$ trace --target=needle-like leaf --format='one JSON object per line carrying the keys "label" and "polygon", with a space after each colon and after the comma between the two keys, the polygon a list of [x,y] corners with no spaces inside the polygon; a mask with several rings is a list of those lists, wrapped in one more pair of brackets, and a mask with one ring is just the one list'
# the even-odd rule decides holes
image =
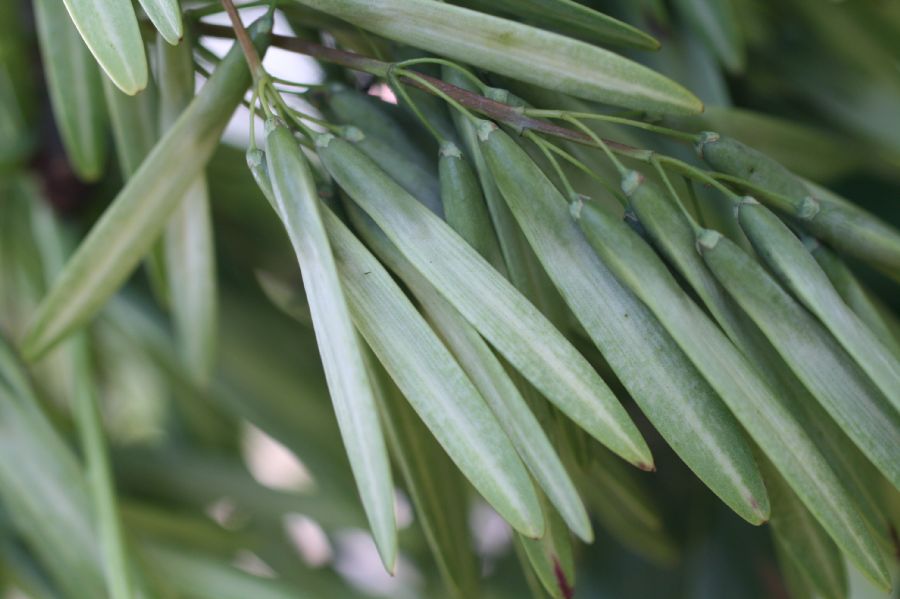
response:
{"label": "needle-like leaf", "polygon": [[[515,142],[499,130],[483,127],[483,147],[500,188],[533,247],[574,313],[632,396],[680,455],[737,512],[750,521],[760,523],[767,518],[765,491],[737,425],[675,342],[637,298],[617,281],[612,273],[596,255],[569,212],[568,203]],[[670,403],[673,394],[683,402],[682,411],[673,414]]]}
{"label": "needle-like leaf", "polygon": [[87,181],[97,180],[102,174],[107,156],[107,131],[108,119],[104,101],[100,71],[59,0],[35,0],[34,5],[35,17],[42,60],[53,112],[69,161],[78,176]]}
{"label": "needle-like leaf", "polygon": [[[183,197],[184,192],[196,178],[215,148],[222,131],[250,82],[250,76],[240,49],[236,45],[221,63],[198,96],[142,164],[79,247],[39,308],[22,342],[23,353],[30,359],[38,357],[66,335],[89,320],[122,283],[153,244]],[[271,29],[271,17],[266,17],[256,23],[252,30],[259,45],[265,47],[268,33]],[[191,154],[192,160],[183,160],[186,154]]]}
{"label": "needle-like leaf", "polygon": [[479,332],[514,366],[566,414],[591,433],[613,446],[624,458],[646,469],[651,467],[652,459],[644,441],[623,409],[591,366],[541,314],[449,227],[398,186],[347,141],[324,135],[317,144],[325,166],[350,197],[366,211],[400,251]]}
{"label": "needle-like leaf", "polygon": [[475,487],[514,528],[530,537],[540,537],[544,531],[544,522],[532,484],[508,438],[469,379],[382,266],[332,213],[326,211],[326,222],[356,324],[378,358],[419,415],[463,473]]}
{"label": "needle-like leaf", "polygon": [[[215,362],[216,333],[218,316],[215,253],[206,177],[201,173],[186,191],[184,200],[167,225],[164,240],[166,288],[182,353],[194,380],[202,386],[208,380]],[[178,46],[157,43],[158,72],[160,97],[159,131],[163,135],[176,121],[189,104],[194,95],[194,75],[191,45],[184,39]]]}
{"label": "needle-like leaf", "polygon": [[[113,82],[126,94],[133,95],[144,89],[148,81],[148,67],[143,43],[134,9],[130,0],[63,0],[71,18],[85,42],[102,68]],[[55,10],[63,9],[60,4]]]}
{"label": "needle-like leaf", "polygon": [[170,45],[178,45],[181,41],[183,34],[183,26],[182,22],[181,11],[178,0],[140,0],[140,3],[145,12],[161,35]]}
{"label": "needle-like leaf", "polygon": [[353,324],[323,220],[311,170],[296,140],[282,121],[272,119],[267,122],[266,156],[275,207],[286,229],[299,262],[319,350],[335,412],[360,495],[382,560],[388,571],[394,572],[397,550],[397,538],[391,473],[371,381],[365,365],[362,345]]}
{"label": "needle-like leaf", "polygon": [[[871,535],[854,507],[854,503],[827,464],[799,426],[778,403],[757,407],[760,426],[755,439],[809,509],[853,562],[871,579],[882,586],[889,586],[883,560]],[[698,234],[697,246],[709,268],[735,301],[762,327],[761,315],[776,328],[775,335],[788,340],[783,327],[790,325],[794,334],[804,334],[806,327],[817,323],[803,323],[793,311],[778,310],[775,318],[775,309],[769,303],[769,298],[788,297],[759,265],[731,241],[712,231],[705,230]],[[818,338],[812,347],[821,347],[822,340]],[[818,351],[809,362],[817,362]],[[889,447],[896,447],[896,441],[889,442]],[[768,338],[775,344],[771,331]]]}
{"label": "needle-like leaf", "polygon": [[440,2],[423,0],[296,0],[303,4],[338,17],[382,36],[421,48],[504,75],[574,95],[632,109],[663,113],[693,113],[702,111],[702,103],[682,86],[636,63],[601,48],[526,25]]}
{"label": "needle-like leaf", "polygon": [[479,577],[470,538],[467,533],[467,505],[464,482],[456,468],[400,393],[391,383],[374,374],[370,375],[379,381],[379,403],[384,414],[384,425],[395,459],[399,465],[416,509],[416,515],[426,535],[445,583],[454,599],[466,599],[477,595]]}
{"label": "needle-like leaf", "polygon": [[819,319],[898,411],[900,411],[900,359],[896,358],[843,301],[802,241],[795,236],[786,225],[767,209],[751,198],[745,198],[739,204],[737,210],[738,221],[757,253],[799,301]]}
{"label": "needle-like leaf", "polygon": [[368,244],[388,267],[395,272],[410,289],[422,306],[424,314],[472,381],[494,414],[528,469],[572,530],[588,543],[594,539],[588,516],[575,487],[541,426],[503,365],[478,333],[397,250],[371,220],[360,214],[360,208],[351,207],[351,216]]}
{"label": "needle-like leaf", "polygon": [[653,50],[658,49],[661,45],[655,38],[631,25],[602,13],[574,0],[465,0],[462,4],[488,12],[518,16],[536,26],[552,30],[596,44],[611,44]]}

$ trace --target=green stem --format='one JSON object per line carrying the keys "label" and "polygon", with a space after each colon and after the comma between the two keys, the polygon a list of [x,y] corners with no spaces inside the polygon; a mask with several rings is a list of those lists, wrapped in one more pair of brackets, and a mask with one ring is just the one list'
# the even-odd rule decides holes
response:
{"label": "green stem", "polygon": [[701,228],[694,218],[685,207],[669,178],[662,164],[658,158],[658,156],[654,156],[651,160],[652,164],[662,180],[673,201],[683,214],[688,221],[695,232],[699,231]]}
{"label": "green stem", "polygon": [[444,143],[444,138],[437,129],[433,126],[414,101],[399,80],[394,70],[390,70],[388,76],[388,82],[391,88],[395,91],[402,101],[406,103],[426,129],[435,139],[439,145]]}

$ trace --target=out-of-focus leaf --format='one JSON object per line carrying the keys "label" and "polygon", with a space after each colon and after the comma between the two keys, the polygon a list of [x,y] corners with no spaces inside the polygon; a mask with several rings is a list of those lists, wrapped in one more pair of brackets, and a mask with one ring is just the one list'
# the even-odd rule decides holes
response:
{"label": "out-of-focus leaf", "polygon": [[35,0],[34,7],[37,30],[45,77],[55,120],[69,160],[76,174],[81,178],[89,181],[98,179],[103,173],[107,156],[107,129],[108,121],[100,71],[59,0]]}
{"label": "out-of-focus leaf", "polygon": [[382,375],[373,373],[372,377],[380,383],[379,403],[384,414],[384,425],[395,459],[399,465],[414,504],[416,515],[424,531],[444,581],[452,597],[462,599],[477,596],[479,575],[473,553],[472,542],[467,533],[467,502],[465,494],[466,486],[458,471],[395,386]]}
{"label": "out-of-focus leaf", "polygon": [[[148,67],[143,43],[134,9],[130,0],[63,0],[71,18],[85,42],[102,68],[117,86],[126,94],[133,95],[144,89],[148,80]],[[57,11],[62,11],[62,5],[53,7]]]}
{"label": "out-of-focus leaf", "polygon": [[[79,247],[39,309],[22,343],[23,353],[33,360],[66,335],[91,318],[127,277],[139,260],[150,248],[189,186],[214,150],[223,129],[249,83],[250,76],[240,49],[236,46],[220,64],[201,92],[170,131],[164,136]],[[271,17],[266,17],[251,28],[262,47],[271,28]],[[190,153],[192,160],[184,160],[185,153]]]}
{"label": "out-of-focus leaf", "polygon": [[178,0],[140,0],[140,4],[153,24],[165,40],[171,45],[178,45],[181,41],[183,34],[183,26],[182,22],[181,11]]}
{"label": "out-of-focus leaf", "polygon": [[84,475],[74,455],[42,411],[29,385],[25,371],[5,339],[0,338],[0,452],[9,459],[0,460],[0,497],[17,530],[59,587],[73,598],[103,597],[105,587],[102,562],[97,541],[91,526],[91,514]]}

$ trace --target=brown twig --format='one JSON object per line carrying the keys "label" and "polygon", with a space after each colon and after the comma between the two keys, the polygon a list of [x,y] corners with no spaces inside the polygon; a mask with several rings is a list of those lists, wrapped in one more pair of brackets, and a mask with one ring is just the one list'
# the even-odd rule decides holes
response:
{"label": "brown twig", "polygon": [[[448,83],[440,79],[419,73],[419,77],[466,108],[479,113],[495,121],[504,123],[519,131],[531,130],[539,133],[597,148],[596,142],[582,132],[524,115],[518,108],[492,100],[481,95]],[[316,59],[373,75],[385,79],[391,67],[391,63],[351,52],[328,47],[303,39],[273,34],[271,45],[290,51],[306,55]],[[236,29],[204,23],[200,23],[197,30],[202,36],[234,38]],[[645,155],[646,151],[611,140],[604,140],[608,147],[623,155]],[[434,90],[421,82],[407,77],[400,77],[400,82],[434,94]]]}
{"label": "brown twig", "polygon": [[239,14],[232,1],[233,0],[220,0],[231,21],[232,25],[231,33],[226,37],[235,37],[240,44],[248,64],[252,76],[254,81],[258,81],[263,74],[262,64],[258,53],[240,18]]}

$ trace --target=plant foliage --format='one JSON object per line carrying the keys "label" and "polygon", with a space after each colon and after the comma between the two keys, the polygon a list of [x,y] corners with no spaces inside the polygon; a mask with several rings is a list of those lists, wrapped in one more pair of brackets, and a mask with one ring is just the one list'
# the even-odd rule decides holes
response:
{"label": "plant foliage", "polygon": [[[900,230],[900,113],[900,4],[891,1],[609,0],[270,0],[241,4],[179,0],[7,0],[0,4],[0,591],[41,598],[536,597],[888,597],[900,571]],[[313,59],[305,73],[275,77],[273,47]],[[281,450],[303,474],[265,475]],[[222,141],[233,115],[244,128],[239,149]],[[366,530],[363,555],[353,553],[352,530]]]}

